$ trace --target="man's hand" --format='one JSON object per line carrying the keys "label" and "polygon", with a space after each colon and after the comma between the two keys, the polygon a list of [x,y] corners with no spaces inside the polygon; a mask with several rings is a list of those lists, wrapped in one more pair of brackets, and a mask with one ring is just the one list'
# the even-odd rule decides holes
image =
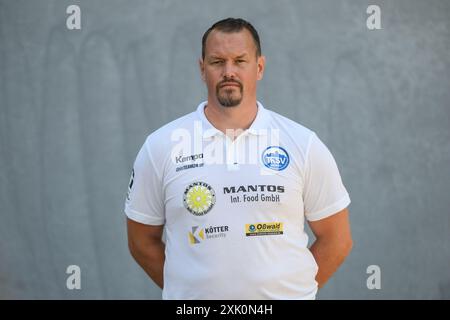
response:
{"label": "man's hand", "polygon": [[162,241],[163,225],[159,226],[152,226],[139,223],[127,218],[128,240],[129,249],[133,257],[136,261],[159,287],[163,289],[163,270],[165,258],[165,246]]}
{"label": "man's hand", "polygon": [[324,219],[316,221],[310,221],[309,225],[316,238],[310,249],[318,265],[319,269],[316,278],[319,288],[321,288],[343,262],[350,252],[353,245],[351,234],[350,225],[348,217],[348,210],[346,209]]}

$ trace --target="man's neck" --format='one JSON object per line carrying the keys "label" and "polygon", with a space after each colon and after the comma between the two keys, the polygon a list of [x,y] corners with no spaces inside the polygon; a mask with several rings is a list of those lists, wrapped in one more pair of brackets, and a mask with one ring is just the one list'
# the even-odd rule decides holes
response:
{"label": "man's neck", "polygon": [[235,133],[230,138],[234,139],[243,131],[249,128],[256,117],[258,110],[256,100],[247,104],[243,102],[239,105],[234,107],[225,107],[212,103],[208,100],[207,106],[204,108],[205,115],[209,122],[216,128],[226,134]]}

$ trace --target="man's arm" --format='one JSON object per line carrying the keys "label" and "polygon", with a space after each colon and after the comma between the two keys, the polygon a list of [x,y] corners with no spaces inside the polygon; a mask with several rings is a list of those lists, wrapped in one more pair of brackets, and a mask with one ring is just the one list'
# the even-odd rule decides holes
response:
{"label": "man's arm", "polygon": [[162,241],[163,225],[159,226],[152,226],[139,223],[127,218],[128,244],[131,254],[136,261],[159,287],[163,289],[163,270],[165,258],[165,246]]}
{"label": "man's arm", "polygon": [[319,267],[316,278],[320,289],[343,262],[350,252],[353,244],[351,234],[350,225],[348,217],[348,210],[345,209],[329,217],[316,221],[309,221],[309,225],[316,238],[310,249]]}

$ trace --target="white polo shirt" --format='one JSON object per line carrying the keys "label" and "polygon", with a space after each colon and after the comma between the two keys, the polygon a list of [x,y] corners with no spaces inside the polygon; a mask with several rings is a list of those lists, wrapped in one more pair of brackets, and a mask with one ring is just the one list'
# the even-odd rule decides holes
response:
{"label": "white polo shirt", "polygon": [[136,158],[124,211],[130,219],[149,225],[165,225],[166,239],[163,299],[314,299],[317,291],[316,275],[318,267],[308,247],[308,237],[304,230],[305,219],[312,221],[320,220],[340,211],[350,205],[350,198],[343,184],[334,158],[315,133],[299,124],[264,108],[259,101],[257,115],[250,128],[244,131],[233,141],[210,124],[204,113],[205,101],[198,106],[197,110],[166,125],[149,135]]}

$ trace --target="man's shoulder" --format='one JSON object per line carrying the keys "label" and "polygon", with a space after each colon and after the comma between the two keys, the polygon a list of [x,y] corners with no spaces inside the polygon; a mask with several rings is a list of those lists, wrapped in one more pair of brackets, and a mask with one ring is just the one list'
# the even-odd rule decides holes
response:
{"label": "man's shoulder", "polygon": [[300,123],[269,109],[266,109],[270,115],[272,120],[272,126],[281,130],[292,136],[297,140],[302,138],[308,141],[315,133],[314,131]]}

